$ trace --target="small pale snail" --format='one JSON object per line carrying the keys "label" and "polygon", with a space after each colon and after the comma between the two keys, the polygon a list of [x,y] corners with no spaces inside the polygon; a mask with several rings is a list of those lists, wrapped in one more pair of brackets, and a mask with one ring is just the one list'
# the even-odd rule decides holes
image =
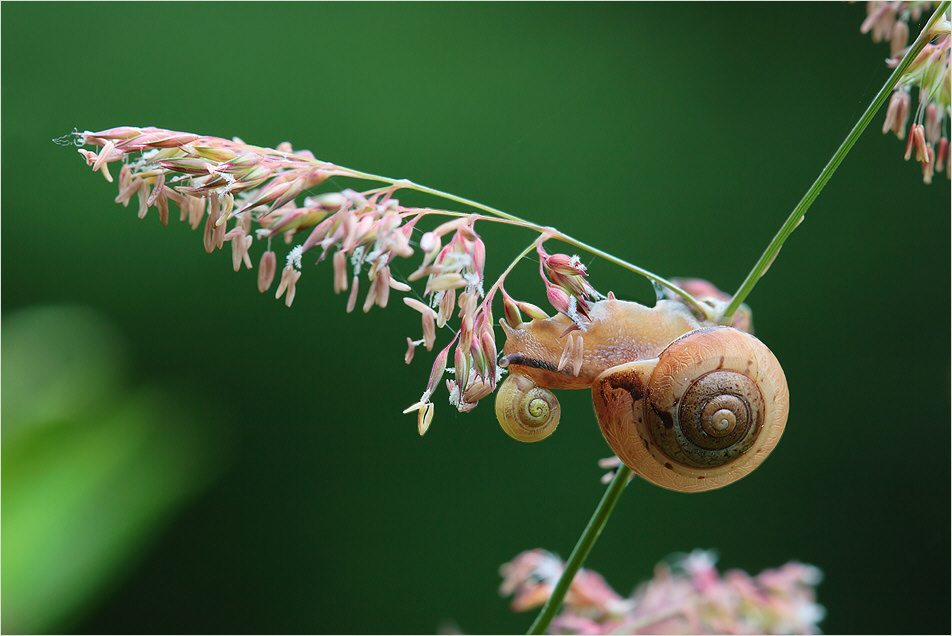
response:
{"label": "small pale snail", "polygon": [[518,373],[509,375],[500,388],[495,403],[497,418],[504,430],[513,438],[525,442],[533,442],[543,439],[551,434],[557,426],[560,418],[560,405],[554,394],[547,389],[539,387],[529,376]]}
{"label": "small pale snail", "polygon": [[[507,338],[500,364],[510,371],[497,396],[496,411],[502,427],[517,440],[534,441],[549,435],[558,423],[559,409],[555,396],[547,389],[591,389],[598,424],[611,449],[634,472],[649,481],[669,489],[688,492],[716,489],[737,480],[755,469],[778,443],[787,418],[789,398],[785,377],[776,357],[754,336],[731,327],[714,326],[697,320],[680,301],[660,300],[654,308],[611,298],[594,303],[585,331],[576,330],[566,316],[531,321],[512,328],[502,321]],[[529,420],[517,420],[520,409],[516,404],[529,401]]]}

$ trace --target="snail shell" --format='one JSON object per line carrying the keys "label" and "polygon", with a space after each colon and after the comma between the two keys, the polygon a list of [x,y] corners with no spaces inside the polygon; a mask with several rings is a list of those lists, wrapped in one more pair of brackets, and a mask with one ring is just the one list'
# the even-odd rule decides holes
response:
{"label": "snail shell", "polygon": [[594,407],[604,438],[623,462],[648,481],[673,490],[698,491],[719,488],[744,476],[757,467],[776,445],[783,431],[787,417],[789,400],[786,381],[779,363],[767,347],[750,334],[726,326],[696,330],[680,337],[663,350],[657,359],[633,362],[608,369],[597,378],[592,390]]}
{"label": "snail shell", "polygon": [[525,442],[535,442],[549,436],[557,427],[560,417],[560,405],[554,394],[545,388],[540,388],[529,376],[518,373],[512,373],[504,381],[498,391],[495,404],[497,418],[503,429],[513,438]]}
{"label": "snail shell", "polygon": [[[618,457],[637,474],[657,485],[678,491],[701,491],[722,487],[753,471],[777,444],[786,422],[789,400],[785,378],[776,357],[754,336],[730,327],[712,327],[697,320],[678,302],[662,300],[654,308],[614,299],[597,302],[590,313],[591,322],[582,334],[581,356],[574,368],[558,364],[565,348],[568,321],[563,316],[533,321],[512,329],[503,323],[507,338],[501,365],[509,367],[510,374],[503,386],[515,391],[591,387],[594,409],[604,437]],[[499,404],[516,400],[510,392],[503,400],[501,392],[497,400],[497,416],[504,425]]]}

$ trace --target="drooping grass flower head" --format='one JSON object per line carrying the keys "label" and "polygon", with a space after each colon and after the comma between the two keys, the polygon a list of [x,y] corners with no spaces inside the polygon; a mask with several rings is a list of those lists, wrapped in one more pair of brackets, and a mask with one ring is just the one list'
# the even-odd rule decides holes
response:
{"label": "drooping grass flower head", "polygon": [[[445,328],[454,334],[436,356],[422,397],[404,412],[416,412],[421,435],[431,424],[435,408],[431,399],[445,379],[450,404],[464,413],[496,389],[503,371],[498,367],[492,303],[497,293],[502,296],[505,320],[516,327],[526,314],[530,319],[549,317],[539,306],[512,298],[503,287],[506,275],[531,248],[537,252],[546,295],[553,308],[571,319],[576,329],[585,330],[589,307],[602,296],[585,280],[587,274],[578,257],[547,252],[543,246],[555,233],[524,222],[401,205],[395,194],[410,182],[396,182],[362,191],[346,188],[318,193],[313,191],[334,176],[377,181],[381,179],[316,159],[308,150],[296,151],[287,142],[274,149],[249,145],[238,139],[230,140],[156,128],[121,127],[97,132],[73,133],[80,145],[100,146],[99,152],[79,148],[88,165],[113,182],[109,164],[120,162],[118,203],[125,205],[136,198],[141,219],[154,207],[163,226],[169,222],[169,201],[179,206],[180,220],[201,231],[208,254],[230,244],[234,271],[258,265],[257,288],[263,294],[278,280],[275,295],[291,307],[306,258],[316,253],[318,263],[330,258],[334,273],[334,292],[347,294],[346,311],[388,306],[391,292],[404,294],[403,302],[421,315],[422,337],[407,339],[406,363],[410,364],[419,345],[431,351],[437,343],[437,330]],[[475,224],[490,220],[531,227],[539,231],[539,238],[490,285],[485,278],[487,251]],[[413,258],[419,251],[421,260],[404,282],[391,274],[393,260]],[[448,219],[426,232],[416,226],[427,217]],[[282,265],[275,250],[281,242],[288,247]],[[260,256],[251,257],[256,240],[265,244]],[[423,280],[422,291],[410,286]]]}
{"label": "drooping grass flower head", "polygon": [[[930,184],[935,173],[945,171],[948,178],[952,177],[946,168],[949,158],[950,80],[950,27],[949,13],[931,25],[928,42],[899,81],[891,97],[883,127],[883,133],[893,132],[900,140],[905,139],[911,115],[913,124],[909,130],[904,157],[908,161],[913,155],[922,167],[924,183]],[[861,33],[871,33],[874,41],[890,41],[891,56],[886,63],[891,67],[896,67],[908,51],[909,27],[907,22],[917,20],[932,7],[930,2],[868,2],[867,7],[868,15],[861,27]],[[917,104],[913,113],[913,88],[917,93]]]}

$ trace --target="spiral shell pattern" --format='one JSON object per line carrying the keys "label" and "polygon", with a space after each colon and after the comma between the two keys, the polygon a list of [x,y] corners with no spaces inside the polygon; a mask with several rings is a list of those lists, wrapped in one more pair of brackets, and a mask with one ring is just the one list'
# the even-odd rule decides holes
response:
{"label": "spiral shell pattern", "polygon": [[538,441],[550,435],[557,427],[560,417],[560,405],[554,394],[547,389],[538,387],[531,378],[520,373],[511,373],[502,384],[498,391],[495,404],[497,418],[504,431],[513,438],[525,442]]}
{"label": "spiral shell pattern", "polygon": [[663,350],[656,361],[642,361],[619,366],[604,372],[593,387],[593,398],[602,431],[609,444],[623,462],[647,480],[670,489],[686,491],[707,490],[723,486],[747,474],[763,461],[779,440],[786,422],[789,399],[786,382],[779,363],[767,347],[750,334],[726,327],[715,327],[692,331],[676,339]]}

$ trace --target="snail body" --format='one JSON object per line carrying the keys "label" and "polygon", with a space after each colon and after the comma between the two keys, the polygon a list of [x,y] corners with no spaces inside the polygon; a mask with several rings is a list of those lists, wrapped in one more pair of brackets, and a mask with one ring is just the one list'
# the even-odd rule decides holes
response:
{"label": "snail body", "polygon": [[712,326],[695,318],[681,302],[661,299],[653,309],[636,303],[609,299],[594,304],[584,333],[575,329],[564,315],[511,327],[503,323],[507,338],[500,364],[509,368],[508,391],[497,396],[497,416],[523,388],[533,390],[590,388],[596,415],[604,438],[618,457],[638,475],[662,487],[682,491],[711,490],[735,481],[759,465],[780,439],[787,417],[789,397],[782,369],[771,351],[751,334],[729,327]]}

